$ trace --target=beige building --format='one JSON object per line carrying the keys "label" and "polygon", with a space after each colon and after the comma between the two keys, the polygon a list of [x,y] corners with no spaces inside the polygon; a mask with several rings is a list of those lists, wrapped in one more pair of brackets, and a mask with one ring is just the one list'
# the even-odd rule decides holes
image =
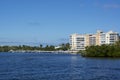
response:
{"label": "beige building", "polygon": [[86,40],[84,39],[86,39],[85,36],[85,35],[76,34],[72,34],[70,37],[70,42],[71,50],[78,50],[76,51],[81,50],[85,50],[86,41],[85,43]]}
{"label": "beige building", "polygon": [[102,32],[103,31],[98,30],[96,34],[74,34],[70,35],[70,42],[71,50],[75,50],[76,51],[81,50],[85,50],[85,47],[88,46],[97,45],[108,44],[112,44],[119,40],[119,34],[116,32],[110,31],[106,33]]}

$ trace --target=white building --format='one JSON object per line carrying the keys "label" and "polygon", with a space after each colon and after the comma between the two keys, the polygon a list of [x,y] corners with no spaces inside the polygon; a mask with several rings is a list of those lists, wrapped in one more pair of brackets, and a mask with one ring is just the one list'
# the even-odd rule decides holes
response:
{"label": "white building", "polygon": [[81,50],[85,50],[86,45],[87,46],[96,45],[108,44],[112,44],[119,40],[119,34],[116,32],[110,31],[106,33],[105,33],[101,31],[97,31],[97,33],[95,34],[82,34],[84,35],[78,34],[72,34],[70,37],[70,42],[71,50],[75,50],[76,51]]}
{"label": "white building", "polygon": [[102,32],[103,31],[99,32],[98,30],[99,35],[100,33],[99,38],[99,45],[106,44],[112,44],[119,40],[119,34],[116,32],[110,31],[106,33]]}
{"label": "white building", "polygon": [[106,33],[106,44],[112,44],[119,40],[119,34],[117,32],[109,31],[110,32]]}
{"label": "white building", "polygon": [[70,36],[70,42],[71,50],[78,50],[76,51],[80,50],[84,50],[85,48],[85,35],[73,34]]}

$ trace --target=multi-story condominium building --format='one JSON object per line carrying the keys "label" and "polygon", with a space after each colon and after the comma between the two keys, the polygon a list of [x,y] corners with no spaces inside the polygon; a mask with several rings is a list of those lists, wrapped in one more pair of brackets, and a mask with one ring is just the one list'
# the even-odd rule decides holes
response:
{"label": "multi-story condominium building", "polygon": [[85,46],[97,45],[96,44],[96,35],[92,34],[86,34],[85,37],[86,39],[85,43],[86,45]]}
{"label": "multi-story condominium building", "polygon": [[71,50],[77,50],[75,51],[81,50],[85,50],[85,47],[88,46],[97,45],[108,44],[112,44],[119,40],[119,34],[116,32],[110,31],[106,33],[105,33],[101,31],[97,31],[97,33],[95,34],[81,34],[83,35],[79,34],[73,34],[70,36],[70,40]]}
{"label": "multi-story condominium building", "polygon": [[85,35],[76,34],[72,34],[70,37],[70,40],[71,50],[84,50],[85,48],[85,38],[86,40]]}
{"label": "multi-story condominium building", "polygon": [[112,44],[119,40],[119,34],[117,32],[109,31],[110,32],[106,33],[106,44]]}

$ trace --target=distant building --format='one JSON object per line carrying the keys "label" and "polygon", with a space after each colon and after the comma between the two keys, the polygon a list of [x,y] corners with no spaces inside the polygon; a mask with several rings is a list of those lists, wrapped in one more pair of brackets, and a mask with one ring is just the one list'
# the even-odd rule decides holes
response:
{"label": "distant building", "polygon": [[70,35],[70,42],[71,50],[77,50],[75,51],[81,50],[85,50],[85,47],[88,46],[97,45],[108,44],[112,44],[119,40],[119,34],[116,32],[110,31],[106,33],[102,32],[103,31],[98,30],[96,34],[74,34]]}
{"label": "distant building", "polygon": [[58,49],[62,47],[63,46],[55,46],[55,49]]}

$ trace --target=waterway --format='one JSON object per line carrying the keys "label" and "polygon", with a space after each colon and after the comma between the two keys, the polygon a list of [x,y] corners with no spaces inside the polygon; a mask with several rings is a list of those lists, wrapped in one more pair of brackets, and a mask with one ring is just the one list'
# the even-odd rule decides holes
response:
{"label": "waterway", "polygon": [[120,60],[119,58],[115,59],[109,58],[86,58],[79,56],[81,55],[73,54],[65,54],[59,53],[61,54],[51,53],[0,53],[0,80],[120,80]]}

